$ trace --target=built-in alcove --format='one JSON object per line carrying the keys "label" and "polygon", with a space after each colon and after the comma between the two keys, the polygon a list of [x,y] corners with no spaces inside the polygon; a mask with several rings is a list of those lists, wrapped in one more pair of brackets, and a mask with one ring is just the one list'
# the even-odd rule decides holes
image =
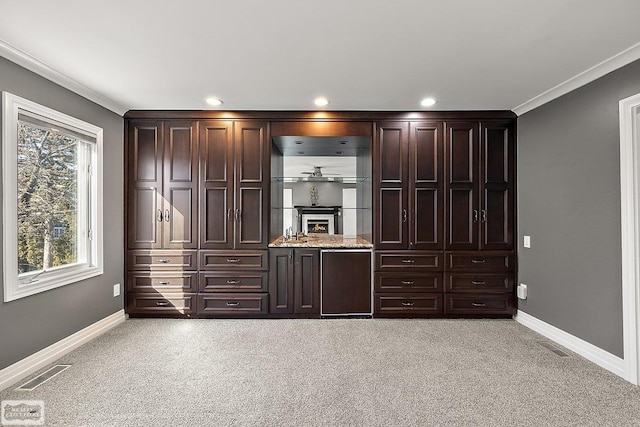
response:
{"label": "built-in alcove", "polygon": [[[371,153],[373,124],[369,122],[346,123],[340,122],[294,122],[274,124],[271,134],[271,234],[272,240],[284,234],[288,228],[294,232],[340,234],[347,236],[358,236],[372,240],[372,192],[371,183],[372,161]],[[295,134],[281,134],[295,131]]]}

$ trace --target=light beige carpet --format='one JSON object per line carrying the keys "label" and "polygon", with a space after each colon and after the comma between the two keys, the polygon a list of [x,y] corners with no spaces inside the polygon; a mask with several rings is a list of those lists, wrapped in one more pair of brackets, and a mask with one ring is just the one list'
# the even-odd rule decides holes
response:
{"label": "light beige carpet", "polygon": [[467,426],[621,426],[640,425],[640,391],[636,387],[574,354],[563,358],[539,344],[544,338],[511,320],[387,320],[353,319],[300,320],[189,320],[137,319],[129,321],[59,360],[74,366],[31,392],[13,390],[15,386],[0,393],[0,400],[45,400],[46,426]]}

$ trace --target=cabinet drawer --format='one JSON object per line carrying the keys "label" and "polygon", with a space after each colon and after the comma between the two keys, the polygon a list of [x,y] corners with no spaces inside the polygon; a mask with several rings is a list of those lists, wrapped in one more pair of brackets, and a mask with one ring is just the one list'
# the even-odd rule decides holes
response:
{"label": "cabinet drawer", "polygon": [[268,294],[264,293],[223,293],[215,294],[213,293],[209,295],[198,295],[198,314],[216,316],[216,315],[253,314],[268,314]]}
{"label": "cabinet drawer", "polygon": [[179,251],[157,250],[133,250],[128,252],[128,269],[133,270],[197,270],[197,262],[196,257],[197,251]]}
{"label": "cabinet drawer", "polygon": [[132,292],[153,292],[157,291],[166,292],[182,292],[186,293],[193,292],[197,292],[197,273],[193,272],[164,272],[132,271],[127,274],[127,289]]}
{"label": "cabinet drawer", "polygon": [[499,295],[484,295],[462,294],[445,294],[445,314],[452,315],[495,315],[500,314],[509,315],[513,315],[513,296],[505,294]]}
{"label": "cabinet drawer", "polygon": [[374,288],[375,292],[441,292],[443,289],[443,273],[431,272],[416,273],[412,272],[394,272],[392,273],[376,273],[375,276]]}
{"label": "cabinet drawer", "polygon": [[178,294],[169,296],[165,295],[161,295],[157,294],[129,294],[127,300],[127,313],[132,314],[143,314],[190,315],[195,313],[195,306],[196,298],[195,294]]}
{"label": "cabinet drawer", "polygon": [[201,292],[268,292],[268,287],[267,272],[207,272],[199,274],[199,288]]}
{"label": "cabinet drawer", "polygon": [[514,279],[513,274],[509,273],[500,274],[472,273],[455,273],[445,273],[446,288],[446,292],[459,293],[489,294],[492,293],[509,293],[513,292],[514,284]]}
{"label": "cabinet drawer", "polygon": [[443,271],[443,257],[441,253],[408,252],[390,251],[388,252],[376,252],[375,257],[375,264],[376,270],[386,270],[413,269]]}
{"label": "cabinet drawer", "polygon": [[200,270],[233,270],[238,269],[267,270],[268,266],[268,251],[200,251]]}
{"label": "cabinet drawer", "polygon": [[443,311],[442,304],[443,298],[443,294],[429,294],[408,293],[406,294],[374,294],[374,315],[397,317],[424,316],[433,316],[442,315]]}
{"label": "cabinet drawer", "polygon": [[484,252],[479,251],[475,252],[466,252],[446,253],[447,270],[470,270],[481,271],[485,270],[500,271],[513,271],[515,257],[513,252]]}

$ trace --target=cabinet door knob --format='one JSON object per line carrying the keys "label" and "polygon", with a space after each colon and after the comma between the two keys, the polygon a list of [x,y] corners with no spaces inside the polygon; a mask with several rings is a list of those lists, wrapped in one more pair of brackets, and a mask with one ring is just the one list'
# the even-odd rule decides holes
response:
{"label": "cabinet door knob", "polygon": [[156,213],[156,218],[157,222],[161,222],[163,221],[163,217],[162,210],[160,209],[158,209]]}
{"label": "cabinet door knob", "polygon": [[472,306],[475,307],[485,307],[486,304],[484,303],[472,302]]}
{"label": "cabinet door knob", "polygon": [[227,218],[229,222],[232,222],[234,220],[233,211],[232,209],[228,209],[227,214]]}
{"label": "cabinet door knob", "polygon": [[165,215],[164,220],[167,222],[171,221],[170,220],[170,213],[169,209],[166,209],[165,211]]}
{"label": "cabinet door knob", "polygon": [[159,259],[158,262],[161,263],[165,264],[170,263],[170,260],[168,259]]}
{"label": "cabinet door knob", "polygon": [[239,263],[240,261],[240,259],[236,258],[232,258],[230,259],[226,259],[226,262],[229,263]]}
{"label": "cabinet door knob", "polygon": [[408,264],[412,264],[415,263],[415,260],[411,259],[404,259],[403,258],[402,263]]}
{"label": "cabinet door knob", "polygon": [[484,285],[487,283],[484,281],[475,281],[475,280],[471,282],[473,286],[474,285],[479,286]]}
{"label": "cabinet door knob", "polygon": [[227,280],[226,283],[231,285],[240,284],[241,282],[241,280]]}
{"label": "cabinet door knob", "polygon": [[241,210],[239,209],[237,210],[236,211],[236,222],[241,222]]}
{"label": "cabinet door knob", "polygon": [[473,222],[478,222],[478,211],[479,210],[475,209],[473,211]]}
{"label": "cabinet door knob", "polygon": [[403,209],[403,222],[406,223],[407,221],[407,210],[405,209]]}
{"label": "cabinet door knob", "polygon": [[240,306],[240,303],[238,302],[226,302],[226,305],[230,307],[236,307]]}
{"label": "cabinet door knob", "polygon": [[404,285],[411,285],[415,284],[415,281],[409,280],[403,280],[400,282]]}
{"label": "cabinet door knob", "polygon": [[156,302],[156,306],[162,307],[167,306],[170,304],[167,302]]}
{"label": "cabinet door knob", "polygon": [[168,281],[161,281],[157,283],[160,285],[168,285],[171,283]]}
{"label": "cabinet door knob", "polygon": [[488,222],[487,221],[487,211],[483,209],[482,211],[481,209],[481,221],[484,223]]}
{"label": "cabinet door knob", "polygon": [[407,307],[414,306],[414,302],[402,302],[401,305]]}
{"label": "cabinet door knob", "polygon": [[484,259],[472,259],[471,262],[475,264],[482,264],[486,262],[486,260]]}

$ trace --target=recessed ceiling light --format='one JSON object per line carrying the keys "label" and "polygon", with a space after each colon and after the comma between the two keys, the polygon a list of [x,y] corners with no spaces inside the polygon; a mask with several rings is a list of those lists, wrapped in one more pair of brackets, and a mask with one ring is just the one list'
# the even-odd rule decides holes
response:
{"label": "recessed ceiling light", "polygon": [[327,98],[323,97],[319,97],[314,99],[314,104],[317,106],[325,106],[329,104],[329,100]]}
{"label": "recessed ceiling light", "polygon": [[207,98],[206,101],[209,105],[214,106],[219,106],[223,104],[223,102],[221,99],[217,98]]}
{"label": "recessed ceiling light", "polygon": [[421,106],[425,107],[429,107],[434,105],[436,104],[436,100],[433,98],[426,98],[421,101]]}

